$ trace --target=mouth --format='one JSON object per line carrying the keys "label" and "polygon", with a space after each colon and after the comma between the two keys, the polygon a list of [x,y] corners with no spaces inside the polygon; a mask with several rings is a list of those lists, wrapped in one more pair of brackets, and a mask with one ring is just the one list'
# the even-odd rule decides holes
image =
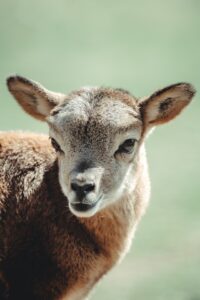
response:
{"label": "mouth", "polygon": [[80,217],[90,217],[94,215],[98,210],[100,203],[100,202],[103,197],[101,195],[95,202],[90,204],[88,203],[83,203],[79,202],[73,203],[69,203],[69,207],[72,213],[77,216]]}
{"label": "mouth", "polygon": [[89,210],[95,207],[98,201],[97,202],[90,204],[80,203],[70,204],[73,209],[80,212],[84,212]]}

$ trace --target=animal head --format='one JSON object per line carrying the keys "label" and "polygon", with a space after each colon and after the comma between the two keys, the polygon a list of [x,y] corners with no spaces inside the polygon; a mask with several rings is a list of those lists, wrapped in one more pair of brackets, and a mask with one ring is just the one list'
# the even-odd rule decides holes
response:
{"label": "animal head", "polygon": [[156,125],[165,123],[176,117],[190,102],[195,92],[194,88],[189,83],[180,83],[169,86],[143,99],[137,99],[127,92],[121,89],[99,88],[83,88],[66,95],[49,91],[37,83],[19,76],[8,77],[8,88],[17,101],[27,113],[36,118],[47,122],[49,126],[49,132],[53,147],[57,153],[59,168],[59,179],[62,190],[68,200],[69,207],[73,214],[82,217],[89,217],[120,198],[123,192],[131,193],[134,189],[135,175],[138,162],[138,155],[146,135]]}

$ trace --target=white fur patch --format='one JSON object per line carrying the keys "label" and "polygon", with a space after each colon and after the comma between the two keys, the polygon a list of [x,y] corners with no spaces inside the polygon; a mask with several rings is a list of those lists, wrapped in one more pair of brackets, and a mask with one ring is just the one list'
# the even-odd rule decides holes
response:
{"label": "white fur patch", "polygon": [[151,122],[151,121],[156,119],[159,115],[159,103],[155,102],[157,103],[152,103],[149,108],[146,112],[147,116],[146,114],[147,122]]}
{"label": "white fur patch", "polygon": [[50,110],[48,102],[47,102],[42,99],[42,101],[40,98],[39,102],[37,99],[37,110],[40,114],[44,116],[48,116],[50,112]]}
{"label": "white fur patch", "polygon": [[79,289],[81,290],[77,290],[71,293],[67,296],[62,297],[60,300],[86,300],[89,298],[84,297],[85,291],[85,289]]}

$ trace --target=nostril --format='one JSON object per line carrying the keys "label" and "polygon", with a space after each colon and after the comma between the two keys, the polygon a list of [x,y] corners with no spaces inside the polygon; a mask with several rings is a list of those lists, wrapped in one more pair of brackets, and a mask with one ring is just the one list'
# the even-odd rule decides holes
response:
{"label": "nostril", "polygon": [[80,187],[79,185],[75,183],[71,183],[71,189],[74,191],[78,191]]}
{"label": "nostril", "polygon": [[95,187],[95,185],[93,184],[78,185],[78,184],[73,182],[72,184],[71,182],[71,188],[77,195],[82,196],[83,196],[89,193],[90,192],[94,191]]}
{"label": "nostril", "polygon": [[93,184],[87,184],[82,187],[85,193],[88,193],[94,190],[95,189],[95,185]]}

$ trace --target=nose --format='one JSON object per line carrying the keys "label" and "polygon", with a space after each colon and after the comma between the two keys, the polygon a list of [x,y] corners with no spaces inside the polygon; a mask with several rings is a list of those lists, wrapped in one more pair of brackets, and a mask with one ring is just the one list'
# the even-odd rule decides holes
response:
{"label": "nose", "polygon": [[76,194],[79,200],[81,200],[89,193],[95,190],[95,184],[91,183],[86,184],[82,185],[76,184],[78,183],[73,182],[72,184],[71,182],[71,188]]}

